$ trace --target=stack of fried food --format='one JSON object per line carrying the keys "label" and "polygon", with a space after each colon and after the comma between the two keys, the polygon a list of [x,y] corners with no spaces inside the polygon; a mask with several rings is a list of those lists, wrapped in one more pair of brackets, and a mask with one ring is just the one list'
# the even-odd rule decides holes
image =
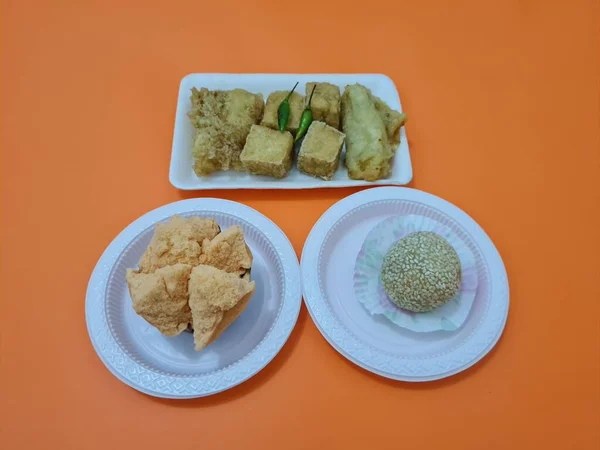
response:
{"label": "stack of fried food", "polygon": [[138,269],[127,269],[126,277],[134,310],[164,335],[174,336],[189,328],[193,329],[195,350],[200,351],[212,342],[232,323],[236,320],[246,307],[255,290],[255,283],[249,279],[252,262],[252,254],[245,241],[242,229],[238,226],[233,226],[222,232],[214,219],[196,217],[186,218],[175,216],[168,221],[157,225],[152,240],[140,260]]}
{"label": "stack of fried food", "polygon": [[262,94],[254,94],[242,89],[236,89],[228,91],[210,91],[204,87],[199,90],[193,88],[191,97],[192,107],[189,116],[195,128],[193,152],[195,173],[200,176],[206,175],[219,170],[231,170],[241,171],[245,169],[240,161],[240,156],[252,124],[257,124],[263,117],[264,103]]}
{"label": "stack of fried food", "polygon": [[[364,86],[357,84],[346,86],[342,96],[338,86],[325,82],[310,82],[305,85],[306,97],[294,91],[275,91],[270,93],[265,105],[261,94],[254,94],[242,89],[227,91],[210,91],[206,88],[192,89],[190,119],[196,129],[192,152],[194,159],[194,170],[199,177],[221,170],[243,170],[256,175],[264,175],[282,178],[288,175],[294,160],[294,138],[299,131],[302,114],[308,108],[312,114],[312,121],[306,133],[298,152],[297,163],[298,170],[312,176],[327,180],[331,180],[338,167],[344,144],[346,142],[346,164],[350,178],[373,181],[390,176],[391,164],[400,140],[400,130],[405,121],[405,116],[391,108]],[[289,102],[289,118],[279,130],[278,110],[282,102]]]}

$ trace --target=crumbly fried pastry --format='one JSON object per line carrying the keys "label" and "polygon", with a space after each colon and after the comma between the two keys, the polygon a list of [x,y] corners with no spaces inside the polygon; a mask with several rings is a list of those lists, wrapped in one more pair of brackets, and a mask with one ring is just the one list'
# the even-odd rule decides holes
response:
{"label": "crumbly fried pastry", "polygon": [[233,165],[233,155],[237,153],[238,147],[232,139],[228,135],[224,134],[221,128],[206,127],[196,130],[192,150],[192,154],[194,161],[193,169],[198,176],[206,176],[216,171],[230,169]]}
{"label": "crumbly fried pastry", "polygon": [[127,269],[126,278],[133,303],[133,309],[149,323],[154,326],[163,334],[169,336],[177,335],[186,329],[192,318],[191,312],[188,302],[188,282],[192,268],[189,264],[176,264],[171,266],[160,268],[153,273],[142,273],[132,269]]}
{"label": "crumbly fried pastry", "polygon": [[156,225],[154,235],[139,264],[140,270],[127,269],[126,277],[134,310],[164,335],[173,336],[185,330],[195,331],[195,349],[200,350],[217,338],[244,310],[255,290],[255,283],[249,280],[253,256],[245,241],[243,231],[238,225],[221,232],[216,220],[197,217],[185,218],[174,216],[170,221]]}
{"label": "crumbly fried pastry", "polygon": [[159,268],[180,263],[189,264],[193,266],[198,265],[204,239],[212,239],[220,232],[220,228],[214,219],[207,219],[198,217],[184,218],[175,215],[168,222],[157,224],[153,237],[139,263],[140,272],[149,273]]}
{"label": "crumbly fried pastry", "polygon": [[229,273],[211,266],[199,265],[192,269],[189,284],[189,303],[192,313],[192,324],[194,331],[194,341],[196,352],[201,350],[216,339],[243,311],[255,290],[255,283],[242,278],[235,274]]}
{"label": "crumbly fried pastry", "polygon": [[243,229],[239,226],[232,226],[211,240],[205,239],[202,248],[202,254],[199,259],[200,264],[209,265],[225,271],[231,273],[242,275],[251,268],[252,262],[252,255],[244,239]]}
{"label": "crumbly fried pastry", "polygon": [[210,91],[204,87],[199,90],[193,88],[191,98],[192,107],[188,115],[196,130],[192,152],[194,159],[194,170],[200,176],[209,174],[217,170],[244,170],[239,157],[252,124],[258,124],[262,117],[264,109],[264,102],[262,94],[254,94],[242,89],[236,89],[228,91]]}

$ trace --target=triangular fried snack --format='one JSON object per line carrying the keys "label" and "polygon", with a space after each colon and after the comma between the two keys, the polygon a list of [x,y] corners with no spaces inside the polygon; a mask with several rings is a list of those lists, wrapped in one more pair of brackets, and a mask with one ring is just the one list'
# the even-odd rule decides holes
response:
{"label": "triangular fried snack", "polygon": [[189,303],[192,313],[192,324],[194,331],[194,338],[195,350],[199,351],[212,342],[242,313],[255,290],[255,282],[242,278],[235,274],[226,272],[211,266],[201,265],[193,268],[190,276],[189,287]]}
{"label": "triangular fried snack", "polygon": [[133,303],[134,310],[148,322],[157,328],[163,334],[169,336],[177,335],[186,329],[191,320],[191,313],[188,303],[188,283],[192,267],[186,264],[176,264],[158,269],[153,273],[147,274],[131,269],[127,269],[126,278]]}

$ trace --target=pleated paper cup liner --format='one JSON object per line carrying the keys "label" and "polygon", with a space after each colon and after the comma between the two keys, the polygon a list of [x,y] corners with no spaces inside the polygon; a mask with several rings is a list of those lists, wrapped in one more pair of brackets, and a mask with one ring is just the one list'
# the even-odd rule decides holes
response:
{"label": "pleated paper cup liner", "polygon": [[[462,239],[448,227],[431,218],[418,215],[391,216],[378,224],[369,232],[360,250],[355,264],[354,277],[354,291],[359,301],[372,316],[383,315],[397,326],[416,332],[454,331],[460,328],[467,318],[475,298],[478,280],[475,256]],[[444,238],[456,251],[460,260],[462,276],[460,292],[445,304],[429,312],[417,313],[403,309],[395,305],[386,294],[380,277],[384,257],[394,244],[408,235],[420,231],[430,231]]]}

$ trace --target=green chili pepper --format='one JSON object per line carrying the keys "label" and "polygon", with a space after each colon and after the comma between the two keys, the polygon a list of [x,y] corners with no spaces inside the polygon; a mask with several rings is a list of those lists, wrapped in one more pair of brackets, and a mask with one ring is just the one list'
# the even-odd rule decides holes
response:
{"label": "green chili pepper", "polygon": [[298,81],[292,89],[281,103],[278,108],[278,125],[281,132],[285,131],[287,124],[289,120],[290,112],[290,105],[289,100],[297,85],[298,85]]}
{"label": "green chili pepper", "polygon": [[316,83],[313,87],[308,103],[303,112],[301,117],[299,126],[294,142],[296,142],[302,138],[306,133],[313,120],[313,116],[311,108],[311,104],[313,95],[316,87]]}

